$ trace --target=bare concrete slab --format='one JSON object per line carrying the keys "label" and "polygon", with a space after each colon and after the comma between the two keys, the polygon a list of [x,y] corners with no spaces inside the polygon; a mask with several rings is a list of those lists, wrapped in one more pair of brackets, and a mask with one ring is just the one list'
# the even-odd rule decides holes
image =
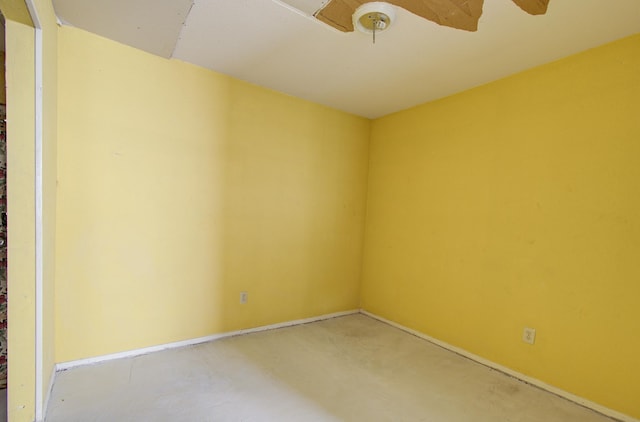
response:
{"label": "bare concrete slab", "polygon": [[48,410],[46,422],[99,421],[370,421],[489,422],[612,422],[609,418],[473,362],[409,334],[363,315],[352,315],[314,323],[224,339],[208,343],[58,372]]}

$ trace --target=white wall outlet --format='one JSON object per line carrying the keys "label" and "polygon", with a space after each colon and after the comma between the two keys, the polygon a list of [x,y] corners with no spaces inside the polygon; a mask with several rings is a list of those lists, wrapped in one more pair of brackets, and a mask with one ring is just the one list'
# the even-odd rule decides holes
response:
{"label": "white wall outlet", "polygon": [[246,304],[248,301],[248,292],[241,292],[240,295],[240,304]]}
{"label": "white wall outlet", "polygon": [[527,343],[532,345],[535,343],[536,329],[532,328],[525,327],[523,333],[522,340]]}

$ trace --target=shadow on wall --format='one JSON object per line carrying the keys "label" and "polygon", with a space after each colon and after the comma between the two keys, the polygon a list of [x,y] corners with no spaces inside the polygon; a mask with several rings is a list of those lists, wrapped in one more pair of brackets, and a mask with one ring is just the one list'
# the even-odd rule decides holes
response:
{"label": "shadow on wall", "polygon": [[[369,121],[257,87],[181,62],[159,58],[76,29],[63,27],[59,31],[59,145],[56,304],[56,361],[62,362],[205,336],[216,333],[357,308],[365,202]],[[248,304],[240,305],[239,294],[248,291]]]}

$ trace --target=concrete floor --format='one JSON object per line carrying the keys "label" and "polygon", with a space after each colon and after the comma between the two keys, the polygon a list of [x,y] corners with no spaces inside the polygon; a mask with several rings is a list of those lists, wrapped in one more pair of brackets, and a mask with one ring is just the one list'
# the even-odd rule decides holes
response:
{"label": "concrete floor", "polygon": [[234,337],[194,346],[77,368],[57,374],[46,422],[99,421],[390,421],[557,422],[612,422],[608,418],[459,356],[409,334],[363,315],[353,315],[310,324]]}

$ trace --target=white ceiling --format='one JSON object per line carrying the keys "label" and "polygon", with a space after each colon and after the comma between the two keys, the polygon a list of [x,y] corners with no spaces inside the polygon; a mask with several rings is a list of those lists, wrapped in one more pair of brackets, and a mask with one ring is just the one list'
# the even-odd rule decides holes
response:
{"label": "white ceiling", "polygon": [[397,20],[388,31],[378,35],[375,46],[370,36],[360,33],[342,33],[314,19],[309,13],[324,0],[286,0],[307,13],[275,0],[125,0],[52,0],[58,17],[64,22],[159,55],[183,60],[269,88],[362,116],[374,118],[455,93],[630,35],[640,32],[640,0],[551,0],[547,15],[529,16],[509,0],[486,0],[478,31],[470,32],[439,26],[397,7]]}

